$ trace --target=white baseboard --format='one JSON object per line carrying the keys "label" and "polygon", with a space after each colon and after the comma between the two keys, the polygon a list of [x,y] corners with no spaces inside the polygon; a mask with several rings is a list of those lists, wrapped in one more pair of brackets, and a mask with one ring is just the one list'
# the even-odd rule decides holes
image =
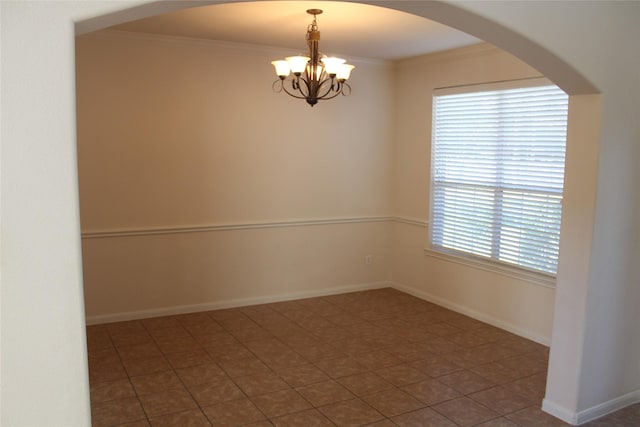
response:
{"label": "white baseboard", "polygon": [[636,390],[626,394],[584,410],[578,412],[576,417],[578,425],[591,421],[629,406],[640,402],[640,390]]}
{"label": "white baseboard", "polygon": [[418,289],[398,283],[392,281],[391,286],[396,289],[441,306],[465,315],[480,321],[497,327],[533,341],[548,347],[550,344],[550,340],[548,337],[535,334],[507,322],[495,318],[486,314],[433,295]]}
{"label": "white baseboard", "polygon": [[552,402],[546,398],[544,398],[542,404],[542,410],[547,413],[563,421],[572,425],[577,425],[577,415],[576,413],[565,408]]}
{"label": "white baseboard", "polygon": [[86,325],[93,325],[146,318],[214,310],[293,300],[298,299],[332,295],[344,293],[376,289],[384,288],[391,286],[389,282],[373,282],[362,284],[350,285],[310,291],[296,292],[251,298],[243,298],[188,305],[165,307],[153,309],[124,312],[100,315],[92,315],[86,316]]}
{"label": "white baseboard", "polygon": [[629,406],[640,402],[640,390],[636,390],[603,403],[599,404],[578,412],[572,411],[545,398],[542,405],[542,410],[572,425],[581,425],[612,413]]}

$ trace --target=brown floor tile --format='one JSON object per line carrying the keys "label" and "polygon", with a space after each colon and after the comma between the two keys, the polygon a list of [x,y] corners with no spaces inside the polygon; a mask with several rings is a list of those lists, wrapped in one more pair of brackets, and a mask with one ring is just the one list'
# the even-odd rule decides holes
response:
{"label": "brown floor tile", "polygon": [[94,364],[104,364],[118,362],[121,360],[119,355],[115,347],[105,347],[107,348],[93,349],[88,348],[88,359],[89,365]]}
{"label": "brown floor tile", "polygon": [[373,423],[381,420],[385,417],[376,410],[366,403],[359,399],[339,402],[319,408],[320,412],[328,418],[339,427],[351,427],[360,426]]}
{"label": "brown floor tile", "polygon": [[444,384],[452,388],[465,395],[489,388],[495,385],[493,382],[469,370],[465,370],[439,377],[438,380]]}
{"label": "brown floor tile", "polygon": [[338,381],[353,393],[359,397],[389,389],[394,387],[392,384],[373,372],[366,372],[363,373],[341,378]]}
{"label": "brown floor tile", "polygon": [[254,404],[269,418],[273,418],[313,408],[302,396],[292,389],[289,389],[261,395],[251,398]]}
{"label": "brown floor tile", "polygon": [[354,356],[365,353],[370,353],[374,351],[379,349],[379,346],[374,342],[372,338],[368,338],[361,335],[357,336],[346,339],[340,341],[332,342],[332,344],[335,348],[347,353],[349,355]]}
{"label": "brown floor tile", "polygon": [[337,314],[325,316],[325,319],[337,326],[345,326],[357,324],[363,322],[363,320],[355,316],[345,313],[340,313],[342,314]]}
{"label": "brown floor tile", "polygon": [[450,324],[446,322],[437,323],[425,326],[423,330],[428,333],[437,336],[441,337],[445,336],[449,336],[463,332],[463,329],[457,327]]}
{"label": "brown floor tile", "polygon": [[228,332],[223,329],[218,331],[212,331],[212,332],[194,335],[194,337],[198,343],[204,347],[216,347],[228,345],[235,345],[243,347],[239,341],[232,335]]}
{"label": "brown floor tile", "polygon": [[154,340],[159,341],[175,339],[177,338],[190,337],[191,335],[184,327],[180,326],[165,328],[162,329],[150,330],[150,334]]}
{"label": "brown floor tile", "polygon": [[539,374],[524,378],[523,378],[503,385],[512,392],[530,400],[538,405],[540,405],[545,394],[546,374]]}
{"label": "brown floor tile", "polygon": [[377,350],[375,351],[354,355],[354,359],[361,364],[372,370],[379,369],[395,365],[401,364],[402,360],[385,350]]}
{"label": "brown floor tile", "polygon": [[151,342],[147,342],[142,344],[135,344],[118,347],[117,351],[123,361],[128,360],[149,358],[152,357],[157,357],[162,355],[162,353],[155,343]]}
{"label": "brown floor tile", "polygon": [[502,344],[511,348],[521,353],[527,353],[546,349],[546,347],[542,345],[527,339],[511,334],[509,339],[504,340]]}
{"label": "brown floor tile", "polygon": [[242,376],[261,373],[270,372],[270,369],[261,361],[254,357],[241,359],[224,361],[219,362],[223,370],[232,378]]}
{"label": "brown floor tile", "polygon": [[311,409],[279,417],[272,420],[273,424],[277,427],[332,427],[335,425],[330,421],[316,409]]}
{"label": "brown floor tile", "polygon": [[311,331],[313,335],[326,341],[330,342],[334,342],[340,340],[349,338],[353,336],[353,333],[343,327],[333,326],[324,328],[316,329]]}
{"label": "brown floor tile", "polygon": [[119,360],[118,362],[113,362],[102,364],[91,364],[89,367],[89,379],[91,383],[95,383],[110,382],[125,379],[127,378],[127,374],[122,364]]}
{"label": "brown floor tile", "polygon": [[134,397],[113,400],[96,404],[91,406],[92,424],[93,427],[111,426],[119,424],[145,419],[145,414],[138,398]]}
{"label": "brown floor tile", "polygon": [[311,362],[322,361],[322,360],[339,358],[347,356],[346,351],[332,346],[328,344],[322,344],[324,345],[301,346],[293,346],[293,349],[299,354],[307,360]]}
{"label": "brown floor tile", "polygon": [[224,332],[224,328],[219,324],[215,321],[207,317],[208,320],[204,320],[200,322],[196,322],[187,324],[183,324],[183,326],[189,333],[195,337],[203,335],[213,334],[217,333]]}
{"label": "brown floor tile", "polygon": [[400,427],[456,427],[456,424],[440,414],[429,408],[425,408],[393,417],[393,422]]}
{"label": "brown floor tile", "polygon": [[90,396],[92,405],[108,401],[136,396],[135,392],[129,380],[128,379],[118,380],[118,381],[102,383],[92,383],[90,386]]}
{"label": "brown floor tile", "polygon": [[531,402],[530,400],[513,393],[507,388],[503,386],[499,386],[467,395],[471,398],[489,408],[502,415],[518,411],[530,406]]}
{"label": "brown floor tile", "polygon": [[461,394],[455,390],[434,379],[431,379],[401,387],[402,389],[418,399],[419,400],[427,405],[434,405],[438,403],[457,398],[461,396]]}
{"label": "brown floor tile", "polygon": [[324,381],[328,380],[329,378],[322,370],[312,365],[303,365],[299,366],[278,368],[277,371],[281,378],[292,387],[297,387]]}
{"label": "brown floor tile", "polygon": [[177,374],[187,387],[195,385],[218,382],[226,378],[225,372],[215,363],[209,363],[175,370]]}
{"label": "brown floor tile", "polygon": [[[241,425],[249,427],[288,426],[367,425],[371,427],[406,426],[452,426],[454,421],[463,426],[475,423],[482,427],[551,426],[566,425],[538,409],[544,396],[549,350],[544,346],[392,289],[383,289],[263,305],[92,326],[86,328],[93,422],[95,426],[220,425]],[[590,423],[592,427],[640,425],[640,403]],[[249,394],[272,419],[268,420],[253,402],[244,397]]]}
{"label": "brown floor tile", "polygon": [[514,372],[518,378],[526,377],[544,372],[546,372],[546,363],[542,362],[535,356],[522,355],[505,359],[497,362],[502,366]]}
{"label": "brown floor tile", "polygon": [[249,399],[241,399],[210,406],[203,407],[202,410],[214,426],[232,426],[247,425],[253,422],[262,421],[266,419],[262,413]]}
{"label": "brown floor tile", "polygon": [[243,317],[240,317],[216,320],[220,323],[222,327],[228,331],[236,331],[242,329],[249,328],[253,328],[257,326],[257,324],[247,317],[243,315]]}
{"label": "brown floor tile", "polygon": [[234,378],[235,382],[246,395],[250,397],[290,388],[290,386],[286,383],[276,374],[269,372],[264,373]]}
{"label": "brown floor tile", "polygon": [[366,427],[395,427],[398,425],[388,419],[384,419],[380,421],[379,421],[369,424],[366,425]]}
{"label": "brown floor tile", "polygon": [[508,368],[499,361],[470,368],[469,370],[497,384],[502,384],[513,381],[521,377],[520,375],[512,369]]}
{"label": "brown floor tile", "polygon": [[271,336],[271,337],[250,341],[245,343],[246,347],[256,354],[260,354],[277,353],[289,350],[291,349],[279,339],[275,337]]}
{"label": "brown floor tile", "polygon": [[213,360],[219,363],[226,362],[232,362],[243,359],[251,359],[256,357],[249,349],[239,342],[231,342],[227,343],[217,344],[212,347],[208,346],[203,347],[205,350]]}
{"label": "brown floor tile", "polygon": [[274,370],[278,370],[283,369],[290,367],[307,365],[310,362],[292,350],[288,350],[280,354],[271,354],[258,357],[269,367]]}
{"label": "brown floor tile", "polygon": [[468,426],[472,426],[498,417],[498,414],[466,397],[460,398],[441,403],[431,408],[463,427]]}
{"label": "brown floor tile", "polygon": [[506,415],[505,418],[506,418],[520,426],[527,427],[559,427],[568,426],[570,425],[544,412],[537,406],[533,406],[511,414]]}
{"label": "brown floor tile", "polygon": [[244,424],[243,427],[273,427],[274,425],[271,421],[267,420],[261,420],[263,421],[259,421],[248,423],[249,424]]}
{"label": "brown floor tile", "polygon": [[232,330],[231,333],[239,342],[244,343],[259,340],[267,339],[273,337],[271,333],[265,329],[259,326],[254,324],[254,326],[240,329]]}
{"label": "brown floor tile", "polygon": [[156,393],[173,389],[180,389],[184,388],[183,384],[174,371],[167,371],[165,372],[155,373],[131,378],[131,382],[136,392],[139,396],[143,395]]}
{"label": "brown floor tile", "polygon": [[334,380],[327,381],[296,388],[296,391],[300,394],[315,407],[319,407],[340,401],[353,399],[355,396],[344,387]]}
{"label": "brown floor tile", "polygon": [[434,378],[449,374],[463,370],[463,368],[444,357],[435,355],[434,356],[424,359],[409,363],[410,366]]}
{"label": "brown floor tile", "polygon": [[173,337],[160,339],[156,340],[157,347],[159,347],[163,354],[167,354],[179,352],[200,350],[202,347],[193,337],[189,336],[184,336],[182,337]]}
{"label": "brown floor tile", "polygon": [[151,427],[151,425],[148,420],[144,419],[145,420],[141,420],[119,424],[118,424],[112,427]]}
{"label": "brown floor tile", "polygon": [[194,409],[186,411],[174,413],[167,415],[151,418],[150,422],[153,427],[208,427],[212,425],[200,409]]}
{"label": "brown floor tile", "polygon": [[106,328],[98,326],[87,327],[87,347],[89,351],[107,348],[111,348],[114,346],[112,342],[108,332]]}
{"label": "brown floor tile", "polygon": [[127,346],[139,345],[146,344],[153,344],[153,340],[151,336],[146,331],[119,334],[115,335],[111,333],[111,339],[114,344],[116,348]]}
{"label": "brown floor tile", "polygon": [[384,379],[397,386],[402,386],[418,382],[430,378],[429,376],[407,364],[403,364],[377,370],[375,372]]}
{"label": "brown floor tile", "polygon": [[131,377],[171,370],[172,368],[164,356],[141,359],[124,360],[123,364],[129,376]]}
{"label": "brown floor tile", "polygon": [[122,334],[128,334],[136,332],[145,332],[146,330],[143,325],[142,321],[138,320],[133,320],[129,321],[117,322],[106,324],[104,326],[107,330],[111,336]]}
{"label": "brown floor tile", "polygon": [[209,363],[214,362],[205,350],[193,350],[191,351],[175,353],[166,354],[166,358],[170,364],[174,369],[177,369],[195,366]]}
{"label": "brown floor tile", "polygon": [[191,386],[188,389],[192,396],[201,407],[208,406],[239,399],[244,398],[245,396],[235,383],[225,378],[224,380],[217,382]]}
{"label": "brown floor tile", "polygon": [[507,418],[501,417],[502,418],[498,418],[484,422],[474,427],[519,427],[518,425],[513,422],[508,420]]}
{"label": "brown floor tile", "polygon": [[403,413],[410,412],[426,406],[407,393],[397,388],[394,388],[389,390],[384,391],[364,397],[362,399],[384,415],[388,417],[392,417]]}
{"label": "brown floor tile", "polygon": [[452,342],[466,348],[477,347],[489,343],[496,341],[493,337],[487,335],[483,335],[479,334],[474,331],[470,332],[468,331],[459,333],[448,336],[448,339]]}
{"label": "brown floor tile", "polygon": [[425,350],[431,353],[443,355],[447,355],[453,352],[463,350],[465,348],[453,342],[445,337],[437,337],[439,338],[432,339],[422,342]]}
{"label": "brown floor tile", "polygon": [[157,393],[139,396],[142,405],[148,417],[152,418],[157,416],[179,412],[197,408],[197,404],[185,388],[181,389],[173,389]]}
{"label": "brown floor tile", "polygon": [[422,359],[428,356],[430,353],[427,347],[424,343],[413,343],[407,344],[391,347],[386,350],[403,362],[411,362]]}
{"label": "brown floor tile", "polygon": [[323,371],[332,378],[339,378],[367,371],[367,368],[357,362],[354,358],[348,357],[337,358],[337,359],[324,360],[314,363]]}

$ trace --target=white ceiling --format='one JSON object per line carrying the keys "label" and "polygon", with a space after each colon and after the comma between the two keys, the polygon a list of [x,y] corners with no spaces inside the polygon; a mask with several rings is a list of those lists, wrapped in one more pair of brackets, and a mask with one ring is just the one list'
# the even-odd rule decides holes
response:
{"label": "white ceiling", "polygon": [[313,17],[306,13],[306,9],[319,8],[325,12],[316,18],[321,35],[320,50],[326,54],[392,60],[410,57],[478,43],[482,41],[467,34],[421,17],[385,8],[355,3],[328,1],[260,1],[222,4],[198,7],[156,16],[111,27],[120,30],[264,45],[295,49],[306,53],[305,32]]}

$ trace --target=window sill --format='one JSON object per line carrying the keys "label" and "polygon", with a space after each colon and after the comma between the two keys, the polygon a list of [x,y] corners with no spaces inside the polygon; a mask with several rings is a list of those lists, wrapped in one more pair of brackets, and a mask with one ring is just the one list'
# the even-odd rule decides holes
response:
{"label": "window sill", "polygon": [[425,248],[423,253],[427,256],[449,262],[453,262],[459,264],[469,267],[491,272],[515,279],[555,289],[556,279],[555,277],[501,264],[496,262],[439,251],[429,248]]}

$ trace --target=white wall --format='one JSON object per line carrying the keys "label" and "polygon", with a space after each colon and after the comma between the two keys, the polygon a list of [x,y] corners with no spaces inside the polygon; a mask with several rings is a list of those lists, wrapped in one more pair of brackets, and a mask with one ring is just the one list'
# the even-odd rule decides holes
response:
{"label": "white wall", "polygon": [[[554,322],[550,368],[545,408],[556,415],[573,422],[578,422],[627,404],[640,401],[640,336],[637,332],[640,316],[637,306],[640,299],[640,226],[636,220],[640,211],[640,194],[637,190],[640,179],[637,164],[640,154],[640,122],[637,115],[640,102],[640,58],[636,41],[640,39],[640,2],[559,2],[549,3],[527,2],[516,7],[517,11],[500,3],[483,3],[465,2],[464,7],[493,19],[510,28],[517,28],[534,42],[554,52],[578,70],[602,92],[601,100],[588,99],[580,100],[581,123],[592,128],[598,109],[597,104],[602,104],[598,154],[592,154],[594,133],[581,133],[587,140],[584,148],[597,163],[595,221],[585,226],[584,233],[593,233],[590,257],[582,257],[580,267],[561,252],[556,317],[562,312],[562,318]],[[573,232],[573,242],[564,242],[576,248],[585,240]],[[568,341],[575,344],[568,348]]]}
{"label": "white wall", "polygon": [[[77,181],[74,165],[73,24],[144,2],[120,2],[0,3],[2,42],[2,382],[2,423],[8,425],[89,425],[89,406],[83,328]],[[640,389],[637,361],[640,357],[640,340],[636,332],[639,321],[636,306],[640,273],[638,264],[640,227],[634,219],[640,208],[637,167],[640,126],[636,113],[640,100],[637,72],[640,66],[635,43],[640,37],[637,22],[640,4],[631,2],[466,2],[454,3],[389,1],[375,4],[401,8],[464,29],[525,58],[548,77],[569,82],[564,88],[571,94],[594,93],[590,81],[603,92],[596,211],[594,244],[589,256],[593,262],[586,278],[588,291],[581,278],[568,275],[557,291],[573,284],[582,292],[574,297],[587,300],[582,313],[570,307],[564,319],[554,321],[551,363],[558,372],[548,383],[547,396],[573,417]],[[121,22],[134,16],[129,11],[86,22],[85,28]],[[555,355],[554,344],[569,339],[577,325],[584,346],[575,345]],[[137,17],[153,13],[153,8],[186,7],[186,3],[160,3],[134,10]],[[566,396],[559,396],[560,384],[569,380]],[[39,402],[38,410],[33,410],[33,402]]]}
{"label": "white wall", "polygon": [[[90,322],[241,303],[381,285],[389,281],[388,222],[379,220],[390,213],[392,67],[384,62],[355,59],[352,96],[321,102],[312,108],[303,101],[272,92],[271,83],[277,78],[269,61],[289,54],[283,49],[117,32],[100,32],[78,37],[76,47],[78,155],[86,312]],[[148,235],[147,230],[163,230],[172,232]],[[373,255],[373,264],[366,265],[365,256]]]}

